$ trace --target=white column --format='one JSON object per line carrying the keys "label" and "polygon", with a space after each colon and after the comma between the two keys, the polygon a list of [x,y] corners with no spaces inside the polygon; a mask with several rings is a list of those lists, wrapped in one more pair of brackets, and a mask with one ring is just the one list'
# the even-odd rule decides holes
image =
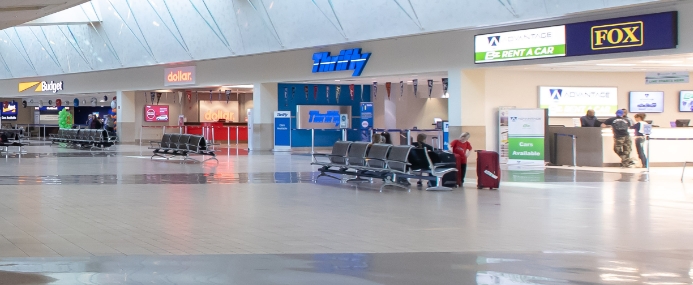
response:
{"label": "white column", "polygon": [[[452,70],[448,72],[448,92],[450,96],[448,103],[448,117],[450,129],[450,140],[456,139],[462,132],[469,132],[472,136],[470,141],[475,149],[494,149],[489,147],[489,135],[492,128],[489,118],[493,118],[493,114],[488,114],[486,107],[486,75],[484,70]],[[475,160],[474,155],[471,160]]]}
{"label": "white column", "polygon": [[139,131],[139,126],[136,126],[136,111],[135,91],[116,91],[117,103],[117,133],[121,142],[130,143],[134,143],[138,137]]}
{"label": "white column", "polygon": [[[255,83],[253,91],[253,118],[252,133],[248,136],[252,136],[251,143],[249,146],[249,150],[254,151],[271,150],[273,146],[273,130],[274,111],[278,111],[278,83]],[[295,116],[295,109],[292,113],[292,116]]]}

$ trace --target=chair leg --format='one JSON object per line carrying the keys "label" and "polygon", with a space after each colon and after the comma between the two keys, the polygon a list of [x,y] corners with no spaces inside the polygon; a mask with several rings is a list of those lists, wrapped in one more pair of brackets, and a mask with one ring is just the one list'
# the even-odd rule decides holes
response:
{"label": "chair leg", "polygon": [[681,178],[681,182],[685,181],[684,180],[684,176],[687,164],[688,164],[688,162],[684,162],[683,167]]}
{"label": "chair leg", "polygon": [[444,187],[442,183],[442,176],[437,176],[436,179],[436,183],[437,185],[433,187],[430,187],[426,188],[426,191],[452,191],[453,189],[448,187]]}

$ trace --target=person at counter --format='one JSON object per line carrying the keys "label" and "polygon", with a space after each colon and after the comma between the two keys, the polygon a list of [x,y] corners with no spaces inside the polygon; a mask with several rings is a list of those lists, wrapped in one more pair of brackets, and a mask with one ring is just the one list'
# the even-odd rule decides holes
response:
{"label": "person at counter", "polygon": [[601,126],[605,128],[611,126],[613,132],[614,142],[614,151],[621,159],[621,166],[632,168],[635,164],[630,157],[632,150],[632,143],[629,132],[631,125],[629,121],[624,116],[624,110],[618,110],[615,117],[607,119]]}
{"label": "person at counter", "polygon": [[624,118],[632,125],[630,126],[635,125],[635,123],[633,119],[628,116],[628,110],[624,108],[625,109],[621,109],[624,113],[623,118]]}
{"label": "person at counter", "polygon": [[631,127],[634,129],[636,150],[637,152],[643,168],[647,168],[647,159],[644,148],[644,144],[646,140],[646,136],[643,134],[645,126],[647,123],[645,122],[646,114],[642,113],[639,113],[634,116],[636,124]]}
{"label": "person at counter", "polygon": [[595,111],[591,109],[587,111],[586,116],[580,117],[581,127],[601,127],[602,123],[599,121],[595,115]]}

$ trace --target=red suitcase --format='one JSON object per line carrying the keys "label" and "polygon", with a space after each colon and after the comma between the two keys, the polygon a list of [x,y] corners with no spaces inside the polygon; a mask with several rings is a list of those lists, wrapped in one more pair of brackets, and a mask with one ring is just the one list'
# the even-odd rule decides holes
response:
{"label": "red suitcase", "polygon": [[488,188],[493,189],[498,189],[500,184],[501,175],[500,166],[499,153],[492,151],[477,151],[477,179],[478,183],[477,185],[478,189]]}

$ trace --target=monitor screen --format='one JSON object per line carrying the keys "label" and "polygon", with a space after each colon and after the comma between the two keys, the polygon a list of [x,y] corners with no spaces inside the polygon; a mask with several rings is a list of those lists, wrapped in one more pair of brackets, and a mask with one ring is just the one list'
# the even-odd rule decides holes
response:
{"label": "monitor screen", "polygon": [[664,92],[630,92],[629,103],[630,101],[629,112],[634,113],[660,113],[664,112],[663,104],[664,102]]}
{"label": "monitor screen", "polygon": [[680,94],[679,112],[693,112],[693,91],[681,91]]}
{"label": "monitor screen", "polygon": [[145,113],[144,114],[144,122],[169,122],[169,105],[146,105],[144,109]]}

